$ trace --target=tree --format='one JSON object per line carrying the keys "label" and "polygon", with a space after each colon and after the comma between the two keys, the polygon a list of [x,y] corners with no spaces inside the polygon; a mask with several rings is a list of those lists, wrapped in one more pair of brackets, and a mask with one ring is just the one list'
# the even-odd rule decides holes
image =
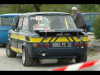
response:
{"label": "tree", "polygon": [[9,12],[13,13],[17,12],[15,13],[21,13],[32,12],[36,12],[34,11],[39,12],[40,12],[40,8],[41,4],[10,4],[8,5],[7,6],[8,10],[9,8]]}
{"label": "tree", "polygon": [[[71,14],[72,13],[72,10],[71,9],[73,6],[76,6],[77,8],[79,8],[80,11],[85,12],[87,11],[87,9],[85,11],[86,5],[88,5],[89,6],[89,4],[7,4],[7,9],[6,8],[2,8],[1,12],[0,13],[26,13],[26,12],[66,12],[66,13],[70,13]],[[88,9],[88,12],[90,8]],[[98,7],[97,5],[96,7]],[[94,4],[92,6],[94,5]],[[7,11],[6,11],[7,10]]]}
{"label": "tree", "polygon": [[90,24],[91,24],[93,29],[95,29],[93,31],[96,39],[100,39],[100,34],[99,36],[100,32],[100,15],[96,18],[94,18]]}
{"label": "tree", "polygon": [[79,4],[79,6],[78,10],[82,12],[82,13],[89,12],[97,12],[97,8],[96,8],[95,4]]}
{"label": "tree", "polygon": [[3,7],[0,9],[0,14],[4,14],[8,13],[8,12],[7,8]]}
{"label": "tree", "polygon": [[[40,10],[43,12],[47,12],[45,11],[50,12],[63,12],[72,13],[70,12],[71,10],[72,9],[69,9],[67,4],[42,4],[40,8]],[[69,10],[70,10],[70,11],[69,11]]]}

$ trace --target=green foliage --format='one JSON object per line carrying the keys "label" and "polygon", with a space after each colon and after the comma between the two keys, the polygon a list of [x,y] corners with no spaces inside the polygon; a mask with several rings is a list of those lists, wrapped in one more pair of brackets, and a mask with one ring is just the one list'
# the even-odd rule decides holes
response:
{"label": "green foliage", "polygon": [[99,9],[100,5],[100,4],[7,4],[7,8],[3,8],[5,7],[1,8],[0,13],[0,14],[11,13],[19,13],[34,12],[41,12],[39,11],[44,12],[64,12],[72,14],[72,12],[71,8],[74,6],[76,6],[80,12],[81,10],[82,13],[89,12],[100,12],[100,7]]}
{"label": "green foliage", "polygon": [[73,6],[77,6],[77,4],[7,4],[7,8],[1,8],[0,14],[11,13],[20,13],[33,12],[40,12],[38,11],[45,12],[61,12],[72,13],[71,7],[72,9]]}
{"label": "green foliage", "polygon": [[58,12],[65,12],[67,9],[67,5],[65,4],[44,4],[40,7],[41,11],[45,12],[43,11],[53,12],[51,11]]}
{"label": "green foliage", "polygon": [[[100,39],[100,14],[96,19],[95,17],[91,23],[92,27],[94,30],[94,34],[96,39]],[[95,4],[96,10],[98,12],[100,12],[100,7],[99,9],[100,5],[99,4]]]}
{"label": "green foliage", "polygon": [[96,18],[94,18],[90,24],[91,26],[92,24],[92,27],[94,30],[93,29],[94,33],[96,39],[100,39],[100,15]]}
{"label": "green foliage", "polygon": [[33,11],[33,4],[9,4],[8,6],[7,4],[7,9],[9,9],[9,13],[20,13],[33,12],[36,10],[34,9]]}
{"label": "green foliage", "polygon": [[0,10],[0,14],[6,14],[8,12],[7,8],[2,7]]}
{"label": "green foliage", "polygon": [[97,12],[97,10],[96,5],[98,4],[79,4],[79,9],[82,13],[89,12]]}

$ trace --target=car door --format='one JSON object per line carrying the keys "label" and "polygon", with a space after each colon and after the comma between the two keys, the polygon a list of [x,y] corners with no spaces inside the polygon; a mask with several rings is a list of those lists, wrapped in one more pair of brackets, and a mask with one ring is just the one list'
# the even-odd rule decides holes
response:
{"label": "car door", "polygon": [[88,27],[89,32],[93,31],[90,24],[93,18],[95,18],[95,15],[93,14],[86,14],[84,17],[85,20],[87,24],[87,29]]}
{"label": "car door", "polygon": [[8,39],[8,32],[11,28],[13,20],[13,17],[0,17],[0,44],[6,44],[6,43]]}
{"label": "car door", "polygon": [[[11,37],[11,44],[12,48],[14,51],[19,53],[18,46],[19,35],[18,34],[20,30],[20,27],[22,22],[22,18],[19,18],[17,24],[16,23],[17,28],[13,31],[12,30]],[[15,25],[15,24],[14,23],[14,25]]]}
{"label": "car door", "polygon": [[20,30],[18,34],[19,35],[18,46],[19,53],[22,53],[22,46],[23,44],[26,39],[25,35],[29,32],[28,29],[28,17],[22,17],[22,21],[20,22],[19,27]]}
{"label": "car door", "polygon": [[18,38],[17,45],[18,53],[22,53],[22,45],[24,40],[23,39],[24,35],[23,37],[23,34],[20,34],[21,30],[22,30],[23,22],[23,17],[20,17],[19,20],[18,25],[17,29],[18,27]]}

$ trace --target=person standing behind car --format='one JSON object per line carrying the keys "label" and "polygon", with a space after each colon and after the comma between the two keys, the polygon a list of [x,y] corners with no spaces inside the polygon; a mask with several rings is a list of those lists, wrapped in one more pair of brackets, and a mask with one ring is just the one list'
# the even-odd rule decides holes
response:
{"label": "person standing behind car", "polygon": [[72,11],[74,15],[73,19],[77,27],[77,28],[81,28],[84,29],[84,32],[86,32],[85,29],[86,27],[86,22],[81,12],[76,10],[78,9],[76,7],[72,7]]}

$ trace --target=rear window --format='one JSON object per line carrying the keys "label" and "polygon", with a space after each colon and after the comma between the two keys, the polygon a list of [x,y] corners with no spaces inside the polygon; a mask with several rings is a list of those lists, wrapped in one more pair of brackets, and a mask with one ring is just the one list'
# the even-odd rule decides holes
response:
{"label": "rear window", "polygon": [[12,21],[12,17],[1,17],[0,20],[0,26],[11,26]]}
{"label": "rear window", "polygon": [[29,19],[29,27],[31,32],[32,30],[34,30],[32,31],[37,30],[50,29],[76,29],[76,26],[72,19],[70,15],[56,15],[52,14],[54,15],[51,14],[47,15],[49,14],[45,14],[43,15],[38,15],[30,16]]}
{"label": "rear window", "polygon": [[91,20],[95,18],[95,15],[93,14],[86,14],[84,17],[85,21],[93,21]]}

